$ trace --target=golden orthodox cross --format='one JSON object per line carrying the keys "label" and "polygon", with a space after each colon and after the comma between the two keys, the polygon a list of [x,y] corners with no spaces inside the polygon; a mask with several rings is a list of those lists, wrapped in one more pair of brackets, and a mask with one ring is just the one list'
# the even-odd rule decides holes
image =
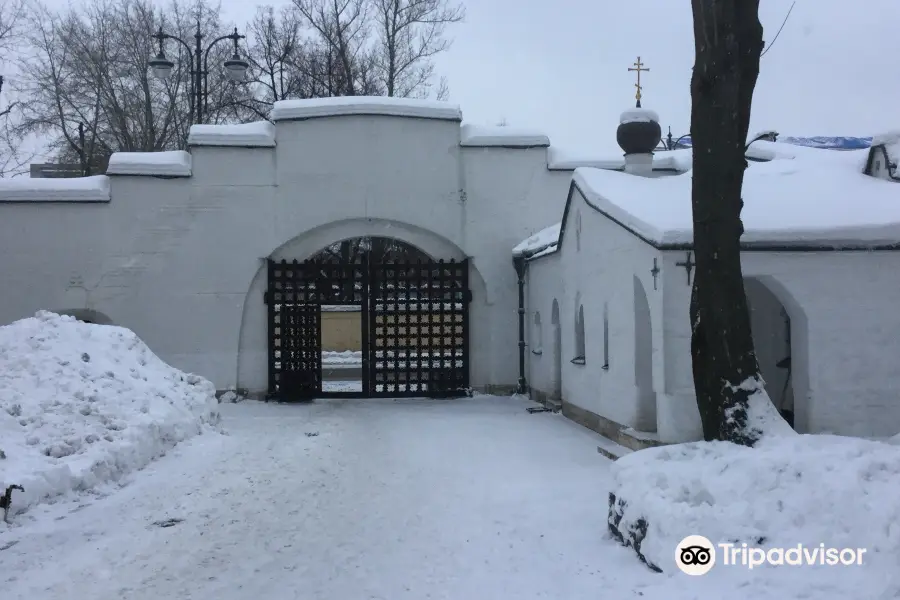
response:
{"label": "golden orthodox cross", "polygon": [[649,72],[650,68],[645,68],[641,60],[639,55],[633,67],[628,68],[628,72],[636,72],[637,76],[637,81],[635,85],[636,89],[636,95],[637,107],[641,108],[642,87],[640,82],[641,76],[641,72]]}

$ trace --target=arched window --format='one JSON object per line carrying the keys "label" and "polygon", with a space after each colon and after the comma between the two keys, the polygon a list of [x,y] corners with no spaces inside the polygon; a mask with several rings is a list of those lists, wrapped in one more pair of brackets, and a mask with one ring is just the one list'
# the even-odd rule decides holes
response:
{"label": "arched window", "polygon": [[585,329],[583,305],[579,304],[576,312],[575,329],[575,334],[574,338],[575,342],[575,356],[571,362],[575,364],[583,365],[586,361],[585,342]]}
{"label": "arched window", "polygon": [[532,338],[532,353],[536,355],[542,354],[542,330],[540,313],[535,310],[533,319]]}

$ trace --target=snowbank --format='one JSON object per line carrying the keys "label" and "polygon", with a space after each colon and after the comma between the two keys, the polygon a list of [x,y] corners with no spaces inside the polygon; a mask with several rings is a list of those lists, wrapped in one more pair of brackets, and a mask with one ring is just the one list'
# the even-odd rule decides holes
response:
{"label": "snowbank", "polygon": [[180,372],[161,361],[132,331],[119,327],[82,323],[70,317],[43,312],[0,328],[0,448],[6,456],[0,459],[0,487],[21,484],[26,491],[12,494],[14,512],[62,493],[89,489],[143,467],[177,443],[198,434],[218,423],[219,417],[214,385],[205,379]]}
{"label": "snowbank", "polygon": [[647,562],[667,573],[676,571],[675,548],[688,535],[702,535],[715,544],[732,542],[765,548],[806,546],[867,549],[867,561],[896,563],[900,555],[900,459],[900,448],[873,441],[826,435],[797,435],[765,438],[754,449],[723,442],[681,444],[644,450],[624,456],[612,465],[615,505],[610,507],[610,520],[622,533],[646,528],[639,550]]}

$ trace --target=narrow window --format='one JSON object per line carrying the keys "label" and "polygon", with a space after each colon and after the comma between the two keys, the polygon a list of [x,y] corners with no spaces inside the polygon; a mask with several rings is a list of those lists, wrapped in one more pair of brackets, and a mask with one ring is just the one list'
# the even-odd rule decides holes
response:
{"label": "narrow window", "polygon": [[572,359],[571,363],[582,365],[586,363],[585,340],[585,329],[583,305],[579,305],[576,315],[575,328],[575,358]]}
{"label": "narrow window", "polygon": [[532,343],[532,353],[536,355],[542,354],[542,330],[540,312],[535,311],[533,320]]}
{"label": "narrow window", "polygon": [[605,371],[609,369],[609,333],[608,310],[608,303],[604,303],[603,326],[603,345],[604,363],[602,367]]}

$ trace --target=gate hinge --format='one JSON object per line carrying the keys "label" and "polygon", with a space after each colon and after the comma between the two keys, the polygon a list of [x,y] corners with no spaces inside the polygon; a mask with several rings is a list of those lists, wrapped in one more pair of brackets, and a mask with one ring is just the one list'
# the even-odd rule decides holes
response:
{"label": "gate hinge", "polygon": [[267,304],[268,306],[269,301],[269,297],[268,290],[267,290],[263,292],[264,300],[264,304]]}
{"label": "gate hinge", "polygon": [[466,289],[465,292],[465,302],[467,303],[471,303],[473,298],[472,292],[470,289]]}

